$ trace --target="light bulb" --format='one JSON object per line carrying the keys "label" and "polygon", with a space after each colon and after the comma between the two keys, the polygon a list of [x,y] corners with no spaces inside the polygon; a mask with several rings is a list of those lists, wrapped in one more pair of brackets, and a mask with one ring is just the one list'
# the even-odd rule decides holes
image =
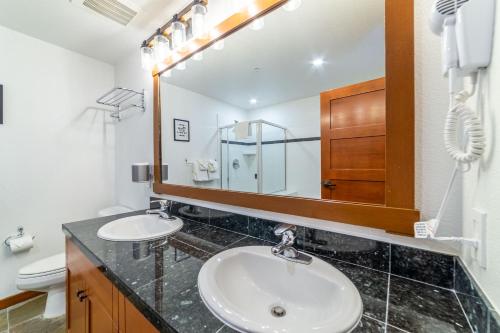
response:
{"label": "light bulb", "polygon": [[302,5],[302,0],[289,0],[283,7],[284,10],[289,11],[293,11],[300,7],[301,3]]}
{"label": "light bulb", "polygon": [[160,75],[165,78],[169,78],[172,77],[172,70],[168,70],[164,72]]}
{"label": "light bulb", "polygon": [[153,49],[147,46],[146,42],[145,40],[141,48],[141,61],[142,67],[144,70],[151,71],[153,68],[154,64],[154,60]]}
{"label": "light bulb", "polygon": [[225,44],[223,39],[221,40],[220,40],[213,44],[213,48],[216,50],[220,50],[224,49]]}
{"label": "light bulb", "polygon": [[196,53],[195,53],[193,57],[194,60],[199,61],[203,60],[203,52],[201,51]]}
{"label": "light bulb", "polygon": [[252,105],[256,105],[258,102],[256,98],[251,98],[249,101],[250,104]]}
{"label": "light bulb", "polygon": [[206,20],[207,8],[200,2],[198,2],[192,6],[192,33],[194,38],[200,38],[205,36],[206,34]]}
{"label": "light bulb", "polygon": [[174,67],[178,70],[182,70],[181,71],[186,69],[186,62],[184,61],[180,62]]}
{"label": "light bulb", "polygon": [[264,25],[265,25],[264,20],[264,18],[259,18],[257,19],[256,19],[251,23],[250,28],[255,31],[257,31],[263,29]]}
{"label": "light bulb", "polygon": [[322,58],[317,58],[312,61],[311,60],[311,64],[315,67],[320,67],[324,65],[325,64],[325,60]]}
{"label": "light bulb", "polygon": [[172,24],[172,45],[173,49],[176,49],[182,46],[186,41],[186,28],[183,22],[181,22],[175,14],[174,19],[174,20]]}
{"label": "light bulb", "polygon": [[158,31],[157,35],[154,36],[153,41],[153,45],[154,55],[156,63],[160,63],[164,61],[170,51],[170,44],[168,38],[167,38],[162,34]]}

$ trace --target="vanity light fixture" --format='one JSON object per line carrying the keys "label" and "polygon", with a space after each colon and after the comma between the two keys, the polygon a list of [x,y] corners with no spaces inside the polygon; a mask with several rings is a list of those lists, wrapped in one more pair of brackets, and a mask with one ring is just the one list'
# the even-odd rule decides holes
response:
{"label": "vanity light fixture", "polygon": [[193,60],[199,61],[203,60],[203,51],[200,51],[198,52],[193,55]]}
{"label": "vanity light fixture", "polygon": [[197,0],[192,7],[192,12],[191,23],[192,33],[194,38],[200,38],[205,36],[206,32],[206,24],[207,8],[201,0]]}
{"label": "vanity light fixture", "polygon": [[225,45],[224,40],[221,40],[217,41],[217,42],[213,44],[213,48],[218,51],[223,50]]}
{"label": "vanity light fixture", "polygon": [[174,15],[171,27],[172,27],[172,47],[174,50],[179,48],[185,44],[186,40],[186,27],[184,23],[180,20],[177,14],[175,15]]}
{"label": "vanity light fixture", "polygon": [[162,34],[160,29],[157,29],[157,33],[153,39],[153,46],[155,61],[157,64],[162,62],[168,55],[170,51],[170,43],[167,37],[166,37]]}
{"label": "vanity light fixture", "polygon": [[264,20],[265,19],[261,17],[256,19],[251,23],[250,28],[255,31],[257,31],[263,29],[265,24]]}
{"label": "vanity light fixture", "polygon": [[142,68],[147,71],[151,71],[154,65],[154,53],[152,48],[148,46],[146,41],[144,41],[141,47],[141,60]]}
{"label": "vanity light fixture", "polygon": [[284,10],[287,11],[293,11],[300,7],[302,3],[302,0],[289,0],[283,7]]}

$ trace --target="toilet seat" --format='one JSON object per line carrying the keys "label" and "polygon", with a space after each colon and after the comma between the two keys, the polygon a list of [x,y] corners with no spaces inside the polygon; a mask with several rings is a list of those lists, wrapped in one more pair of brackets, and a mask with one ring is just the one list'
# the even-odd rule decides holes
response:
{"label": "toilet seat", "polygon": [[56,255],[42,259],[25,266],[19,270],[19,276],[26,277],[30,277],[43,276],[52,274],[56,274],[65,270],[66,260],[65,253],[61,253]]}
{"label": "toilet seat", "polygon": [[20,269],[16,281],[17,287],[20,289],[43,289],[56,284],[64,283],[66,275],[65,260],[65,253],[61,253],[56,255],[39,260]]}

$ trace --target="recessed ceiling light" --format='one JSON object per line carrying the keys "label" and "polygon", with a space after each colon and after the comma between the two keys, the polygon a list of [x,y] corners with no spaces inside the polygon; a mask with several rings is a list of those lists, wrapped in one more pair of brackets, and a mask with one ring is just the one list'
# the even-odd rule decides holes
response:
{"label": "recessed ceiling light", "polygon": [[314,59],[311,63],[314,67],[319,67],[323,66],[325,62],[323,58],[318,58]]}
{"label": "recessed ceiling light", "polygon": [[249,100],[249,103],[252,105],[258,104],[256,103],[258,102],[257,99],[253,98]]}

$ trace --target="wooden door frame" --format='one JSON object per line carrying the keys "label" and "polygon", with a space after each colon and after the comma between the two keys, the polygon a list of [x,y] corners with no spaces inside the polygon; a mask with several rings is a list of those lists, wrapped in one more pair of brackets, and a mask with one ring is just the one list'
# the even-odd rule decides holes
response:
{"label": "wooden door frame", "polygon": [[153,72],[154,88],[154,193],[164,194],[274,212],[327,220],[381,229],[398,234],[413,235],[413,223],[419,220],[420,215],[414,204],[415,181],[414,150],[414,42],[414,0],[385,0],[386,96],[386,164],[385,205],[375,205],[305,198],[278,196],[214,189],[206,189],[180,185],[163,184],[161,173],[162,158],[161,143],[161,121],[160,74],[174,66],[177,62],[185,60],[195,53],[208,47],[245,26],[257,18],[281,6],[287,0],[255,0],[257,15],[251,16],[247,13],[238,13],[223,21],[217,28],[220,35],[197,41],[198,48],[192,51],[183,53],[179,59],[166,59],[161,72],[157,67]]}

